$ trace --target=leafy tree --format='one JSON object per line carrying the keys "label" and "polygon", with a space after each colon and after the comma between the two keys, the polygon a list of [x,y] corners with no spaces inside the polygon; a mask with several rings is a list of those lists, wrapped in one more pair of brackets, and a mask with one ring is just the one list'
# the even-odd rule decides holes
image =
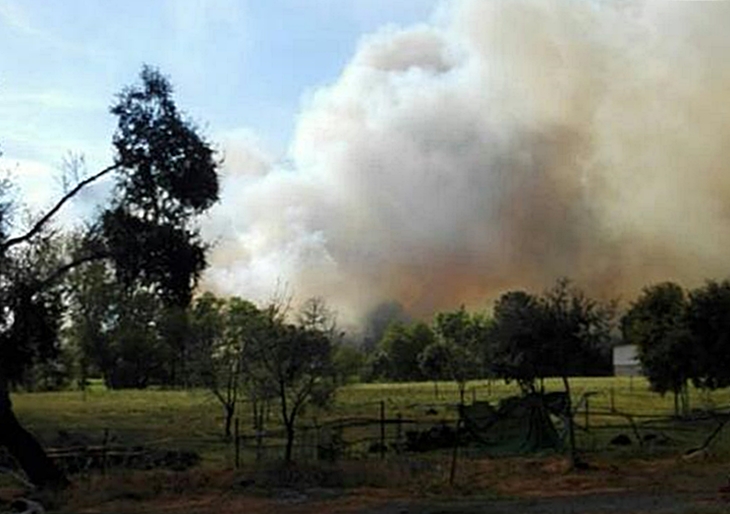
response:
{"label": "leafy tree", "polygon": [[196,340],[195,346],[198,350],[195,364],[199,381],[213,393],[224,408],[224,437],[230,437],[232,422],[238,401],[246,386],[250,398],[256,403],[258,397],[254,392],[255,370],[249,354],[254,340],[260,338],[263,324],[263,316],[257,307],[250,302],[236,297],[225,300],[216,297],[210,293],[206,293],[196,300],[191,313],[193,333]]}
{"label": "leafy tree", "polygon": [[490,330],[490,353],[489,357],[494,374],[507,380],[515,380],[519,385],[523,393],[535,392],[535,380],[548,375],[548,371],[545,367],[548,350],[545,346],[542,334],[544,320],[541,302],[537,297],[522,291],[513,291],[503,294],[497,301],[494,308],[494,322]]}
{"label": "leafy tree", "polygon": [[[192,218],[212,205],[218,198],[217,162],[209,145],[177,110],[172,98],[172,89],[167,79],[154,69],[146,67],[141,71],[141,84],[124,89],[110,111],[119,119],[113,139],[116,154],[113,164],[79,182],[22,234],[10,236],[12,206],[6,200],[0,206],[0,326],[0,441],[22,466],[31,481],[39,486],[63,485],[67,480],[50,460],[35,439],[19,424],[12,410],[9,389],[33,362],[48,360],[56,351],[62,311],[59,282],[69,271],[94,260],[107,259],[122,284],[131,289],[145,287],[169,304],[184,305],[189,301],[192,289],[205,264],[204,247],[196,229],[192,227]],[[62,207],[88,185],[111,173],[117,178],[114,198],[95,223],[83,249],[54,262],[55,254],[44,252],[49,237],[48,227]]]}
{"label": "leafy tree", "polygon": [[365,365],[365,356],[361,349],[357,347],[355,343],[351,341],[342,340],[334,346],[334,350],[333,361],[335,368],[337,383],[340,385],[344,385],[353,381],[359,376]]}
{"label": "leafy tree", "polygon": [[448,379],[456,382],[459,390],[460,401],[463,405],[466,386],[468,381],[479,377],[482,370],[480,359],[481,351],[486,335],[485,325],[482,317],[469,314],[463,306],[457,311],[437,313],[434,324],[435,341],[425,348],[419,356],[419,365],[425,376],[435,379]]}
{"label": "leafy tree", "polygon": [[296,422],[308,405],[325,406],[330,402],[336,389],[335,370],[332,359],[332,342],[326,333],[316,329],[286,323],[279,309],[270,306],[265,312],[266,326],[261,336],[252,340],[246,353],[246,362],[255,367],[258,386],[254,391],[265,389],[273,392],[279,403],[281,420],[285,428],[287,443],[286,441],[285,462],[291,462]]}
{"label": "leafy tree", "polygon": [[157,297],[148,290],[127,290],[120,293],[119,301],[115,303],[113,308],[114,318],[109,328],[108,347],[107,351],[112,360],[112,367],[105,371],[104,377],[107,386],[112,389],[131,388],[142,389],[153,383],[167,383],[167,363],[168,353],[159,334],[157,322],[160,316],[161,308]]}
{"label": "leafy tree", "polygon": [[689,298],[687,321],[688,327],[691,334],[696,366],[693,379],[698,386],[711,389],[726,387],[730,384],[730,281],[726,280],[721,282],[709,281],[703,286],[691,292]]}
{"label": "leafy tree", "polygon": [[439,398],[438,382],[441,381],[451,379],[448,363],[451,357],[450,346],[442,341],[435,341],[424,348],[418,357],[418,361],[419,367],[423,376],[428,378],[434,382],[434,397]]}
{"label": "leafy tree", "polygon": [[637,300],[633,303],[620,322],[625,343],[637,345],[639,358],[644,372],[652,389],[662,394],[671,391],[674,395],[675,413],[685,412],[687,408],[687,382],[692,377],[695,364],[695,350],[687,322],[688,304],[684,291],[678,284],[666,282],[645,288]]}
{"label": "leafy tree", "polygon": [[582,370],[587,369],[592,361],[599,360],[604,349],[609,347],[615,312],[613,305],[605,305],[587,297],[582,291],[572,286],[567,279],[560,279],[555,286],[544,295],[542,300],[544,339],[547,350],[544,354],[548,375],[561,377],[565,390],[567,403],[566,410],[568,425],[571,461],[574,465],[577,459],[570,384],[569,377],[583,374]]}
{"label": "leafy tree", "polygon": [[77,268],[70,272],[67,278],[67,312],[69,323],[64,335],[75,352],[78,369],[78,379],[80,387],[84,390],[91,375],[98,375],[103,377],[111,375],[115,360],[111,355],[110,328],[114,322],[113,306],[119,295],[112,274],[110,266],[104,261],[96,261]]}
{"label": "leafy tree", "polygon": [[589,298],[580,290],[572,286],[567,279],[560,279],[555,286],[540,297],[534,297],[524,292],[511,292],[502,296],[495,307],[492,335],[495,343],[493,360],[497,373],[504,378],[517,380],[525,392],[535,392],[535,380],[553,376],[561,378],[565,389],[567,403],[566,410],[568,425],[571,460],[575,464],[576,454],[570,383],[569,378],[579,374],[594,360],[599,359],[610,343],[614,314],[613,304],[605,305]]}
{"label": "leafy tree", "polygon": [[389,326],[379,344],[379,348],[387,360],[386,375],[388,379],[396,381],[418,381],[424,378],[419,366],[418,357],[425,348],[434,342],[434,334],[432,330],[427,324],[420,322],[410,325],[397,322]]}
{"label": "leafy tree", "polygon": [[195,365],[192,361],[193,353],[190,313],[188,309],[176,305],[161,309],[156,325],[164,352],[166,383],[174,387],[190,388],[193,384],[191,373]]}

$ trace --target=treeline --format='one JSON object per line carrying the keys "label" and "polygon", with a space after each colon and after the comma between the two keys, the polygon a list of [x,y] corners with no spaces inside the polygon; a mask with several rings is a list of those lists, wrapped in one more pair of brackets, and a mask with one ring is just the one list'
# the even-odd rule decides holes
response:
{"label": "treeline", "polygon": [[[674,282],[649,286],[620,314],[616,303],[595,301],[567,280],[560,280],[542,295],[519,291],[506,292],[496,301],[492,312],[470,312],[463,308],[436,314],[430,322],[408,320],[397,306],[382,307],[369,332],[359,340],[338,330],[335,315],[321,299],[309,299],[299,312],[293,312],[281,299],[275,309],[277,324],[287,324],[321,334],[329,340],[333,380],[338,384],[354,381],[435,381],[451,380],[462,386],[469,380],[492,377],[516,381],[525,392],[535,392],[546,377],[611,375],[613,346],[635,343],[641,363],[654,391],[674,393],[678,412],[686,409],[687,384],[710,389],[730,385],[730,282],[707,282],[704,286],[687,292]],[[68,313],[59,356],[30,368],[23,385],[28,389],[54,389],[83,384],[91,377],[102,378],[108,388],[143,388],[151,385],[175,388],[212,387],[213,376],[220,380],[220,366],[225,356],[254,338],[263,339],[261,317],[271,316],[272,304],[262,308],[240,298],[220,299],[206,292],[185,309],[165,307],[153,290],[124,288],[104,263],[94,263],[70,273],[67,286]],[[232,373],[252,373],[244,361]],[[251,360],[251,355],[239,354],[240,359]]]}

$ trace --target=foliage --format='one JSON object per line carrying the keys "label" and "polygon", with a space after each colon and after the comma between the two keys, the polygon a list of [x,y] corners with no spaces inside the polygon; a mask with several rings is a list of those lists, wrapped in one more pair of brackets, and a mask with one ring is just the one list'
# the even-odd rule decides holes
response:
{"label": "foliage", "polygon": [[424,376],[436,381],[445,379],[455,381],[458,385],[460,392],[460,402],[464,402],[464,394],[467,382],[480,377],[483,372],[481,358],[486,336],[486,324],[484,318],[478,315],[470,315],[463,306],[458,311],[438,313],[435,318],[434,325],[435,341],[425,347],[418,357],[419,366]]}
{"label": "foliage", "polygon": [[510,380],[515,380],[524,391],[535,390],[535,379],[549,375],[549,371],[546,367],[548,350],[542,339],[543,310],[539,300],[532,295],[521,291],[511,291],[502,295],[496,303],[494,309],[494,322],[490,330],[490,362],[495,375]]}
{"label": "foliage", "polygon": [[258,394],[268,392],[278,400],[282,424],[286,428],[287,440],[285,460],[291,460],[296,421],[309,405],[326,406],[332,399],[336,389],[335,370],[333,362],[333,344],[327,333],[313,328],[286,323],[282,312],[274,305],[263,311],[264,325],[258,336],[251,339],[247,344],[246,357],[247,368],[253,368],[256,387],[250,390]]}
{"label": "foliage", "polygon": [[684,397],[688,380],[692,377],[696,366],[694,346],[687,322],[688,304],[684,291],[678,284],[666,282],[645,288],[639,297],[630,307],[622,319],[621,324],[624,342],[637,345],[642,368],[653,390],[663,394],[669,391],[673,392],[679,411],[679,397]]}
{"label": "foliage", "polygon": [[211,391],[225,409],[225,437],[231,437],[231,424],[244,383],[251,384],[254,379],[253,370],[253,363],[249,362],[247,352],[253,338],[257,337],[256,328],[261,325],[261,313],[253,304],[240,298],[220,299],[210,293],[206,293],[196,300],[191,310],[191,326],[196,358],[191,364],[200,383]]}
{"label": "foliage", "polygon": [[544,339],[547,376],[567,377],[593,374],[597,363],[604,362],[609,354],[615,318],[615,305],[611,303],[604,304],[590,298],[581,290],[575,287],[566,279],[559,279],[555,286],[544,294],[542,300]]}
{"label": "foliage", "polygon": [[605,361],[610,346],[614,315],[614,307],[610,304],[602,304],[589,298],[581,291],[575,288],[566,280],[559,280],[555,286],[539,297],[520,291],[506,292],[497,302],[494,309],[494,322],[490,329],[491,361],[495,374],[509,380],[516,380],[525,391],[535,391],[535,380],[552,376],[565,377],[583,375],[596,368],[596,362]]}
{"label": "foliage", "polygon": [[[54,206],[36,219],[26,231],[9,237],[12,207],[4,198],[0,205],[0,308],[0,417],[4,428],[0,435],[0,441],[20,463],[31,480],[38,485],[64,484],[65,480],[32,436],[16,421],[8,393],[8,384],[18,381],[31,366],[50,361],[57,352],[62,309],[60,279],[74,269],[92,261],[107,259],[133,301],[126,307],[123,301],[118,308],[131,310],[136,320],[150,308],[144,294],[160,299],[167,305],[186,306],[205,263],[205,248],[191,219],[212,205],[218,198],[217,162],[213,158],[213,149],[178,112],[173,101],[170,82],[156,70],[145,66],[141,74],[141,84],[126,88],[110,111],[119,119],[113,141],[117,154],[113,164],[80,181],[66,192]],[[90,227],[78,252],[64,254],[54,243],[49,227],[62,207],[90,184],[116,170],[116,196]],[[121,335],[129,341],[157,344],[149,327],[137,323],[126,327]],[[133,352],[122,356],[133,368],[148,365],[143,354]],[[126,377],[129,366],[122,366],[122,375]],[[149,345],[143,344],[138,350],[147,350]]]}
{"label": "foliage", "polygon": [[195,127],[181,116],[172,99],[172,88],[167,79],[154,69],[144,66],[141,75],[141,84],[123,89],[111,111],[118,117],[118,128],[112,140],[117,153],[115,163],[119,176],[115,201],[101,217],[102,237],[115,263],[119,278],[127,285],[136,282],[157,288],[167,304],[188,305],[191,289],[205,265],[204,247],[196,229],[190,228],[192,217],[210,207],[218,198],[217,164],[210,146],[198,133]]}
{"label": "foliage", "polygon": [[418,361],[418,357],[424,349],[434,342],[435,336],[431,328],[424,323],[420,322],[411,325],[395,322],[389,326],[378,346],[380,352],[379,357],[382,361],[378,364],[383,368],[384,376],[390,380],[397,381],[416,381],[424,378]]}
{"label": "foliage", "polygon": [[359,377],[361,371],[365,365],[365,356],[363,352],[354,342],[348,341],[340,341],[334,346],[333,363],[335,368],[337,383],[343,385],[356,381]]}
{"label": "foliage", "polygon": [[378,344],[383,338],[388,328],[392,324],[397,323],[408,324],[411,320],[403,306],[399,302],[393,301],[389,301],[378,304],[365,315],[364,325],[364,339],[363,344],[364,348],[367,352],[371,352],[375,351]]}
{"label": "foliage", "polygon": [[710,389],[722,388],[730,385],[730,281],[725,280],[721,282],[709,281],[703,286],[691,292],[689,296],[688,317],[687,323],[692,339],[693,355],[696,367],[693,377],[697,385]]}

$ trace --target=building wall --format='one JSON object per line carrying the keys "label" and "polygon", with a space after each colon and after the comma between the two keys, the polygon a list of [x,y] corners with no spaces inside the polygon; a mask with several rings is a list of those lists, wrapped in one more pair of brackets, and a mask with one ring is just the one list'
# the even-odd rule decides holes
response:
{"label": "building wall", "polygon": [[621,345],[613,348],[613,357],[614,375],[619,376],[638,376],[642,375],[641,365],[638,356],[638,348],[634,345]]}
{"label": "building wall", "polygon": [[642,374],[641,365],[618,365],[614,364],[614,376],[641,376]]}

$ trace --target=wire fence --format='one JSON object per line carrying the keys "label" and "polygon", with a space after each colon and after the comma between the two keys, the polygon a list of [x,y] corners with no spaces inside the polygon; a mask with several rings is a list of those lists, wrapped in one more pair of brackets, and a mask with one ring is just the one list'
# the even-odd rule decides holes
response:
{"label": "wire fence", "polygon": [[[484,437],[473,437],[461,422],[459,404],[440,400],[435,394],[432,400],[409,401],[410,395],[406,394],[399,397],[348,404],[338,412],[349,414],[337,416],[338,408],[325,414],[302,416],[296,428],[291,459],[298,461],[334,461],[344,459],[395,459],[418,453],[439,452],[448,454],[458,445],[460,454],[465,456],[502,455],[525,452],[524,445],[505,445],[503,439],[490,432],[514,430],[510,437],[527,437],[522,424],[514,423],[506,429],[493,426],[485,430]],[[578,386],[573,401],[573,418],[576,428],[578,449],[582,452],[622,451],[683,454],[691,450],[712,445],[720,452],[730,448],[730,437],[723,428],[730,415],[730,408],[719,404],[716,397],[695,395],[692,399],[695,409],[682,418],[673,415],[671,398],[662,398],[642,387],[629,382],[626,386],[594,391]],[[219,467],[242,467],[283,460],[287,445],[286,432],[276,423],[276,417],[273,413],[265,430],[253,430],[250,418],[236,419],[233,437],[226,439],[207,433],[192,433],[184,438],[132,439],[112,427],[99,431],[93,440],[48,443],[49,455],[70,473],[105,472],[112,469],[186,469],[203,461]],[[495,407],[507,396],[497,397],[489,384],[470,388],[465,397],[467,405],[488,404]],[[561,444],[554,451],[564,451],[567,439],[565,417],[550,415]]]}

